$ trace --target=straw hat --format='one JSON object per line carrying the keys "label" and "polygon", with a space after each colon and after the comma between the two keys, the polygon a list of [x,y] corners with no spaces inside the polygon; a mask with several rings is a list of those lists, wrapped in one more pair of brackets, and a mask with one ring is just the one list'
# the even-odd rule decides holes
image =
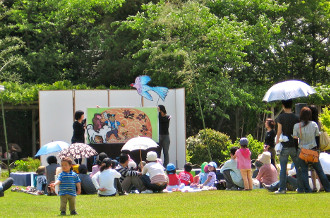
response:
{"label": "straw hat", "polygon": [[271,162],[271,153],[267,151],[268,152],[264,152],[260,155],[259,156],[257,160],[263,163],[264,164],[270,164]]}

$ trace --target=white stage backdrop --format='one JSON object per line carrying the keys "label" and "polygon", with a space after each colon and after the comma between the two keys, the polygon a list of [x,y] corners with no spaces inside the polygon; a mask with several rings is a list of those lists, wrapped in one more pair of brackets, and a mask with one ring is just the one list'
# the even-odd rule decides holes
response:
{"label": "white stage backdrop", "polygon": [[[153,102],[139,96],[136,90],[86,90],[52,91],[39,91],[40,144],[41,145],[47,144],[48,142],[60,140],[70,143],[73,131],[72,126],[74,119],[74,112],[81,109],[86,115],[87,108],[92,108],[98,105],[101,107],[155,107],[160,104],[165,106],[168,114],[172,116],[169,129],[171,142],[169,154],[170,158],[170,162],[174,163],[178,168],[182,168],[185,163],[186,155],[186,144],[185,146],[186,132],[185,105],[185,89],[170,89],[164,102],[153,92],[149,93],[153,96]],[[41,156],[42,165],[46,165],[46,156]]]}

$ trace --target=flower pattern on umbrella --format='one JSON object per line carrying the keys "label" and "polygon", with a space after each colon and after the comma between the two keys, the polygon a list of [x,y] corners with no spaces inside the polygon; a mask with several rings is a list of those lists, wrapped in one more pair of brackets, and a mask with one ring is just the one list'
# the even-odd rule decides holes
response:
{"label": "flower pattern on umbrella", "polygon": [[86,158],[97,155],[98,154],[93,148],[86,144],[82,143],[73,143],[75,144],[71,144],[68,148],[61,151],[58,156],[62,159],[64,157],[73,157],[74,159],[85,158]]}

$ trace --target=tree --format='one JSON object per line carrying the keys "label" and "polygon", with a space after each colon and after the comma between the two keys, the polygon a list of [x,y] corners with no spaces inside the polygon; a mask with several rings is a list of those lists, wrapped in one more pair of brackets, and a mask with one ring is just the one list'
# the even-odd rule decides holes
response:
{"label": "tree", "polygon": [[[20,72],[22,70],[29,70],[29,66],[27,62],[24,58],[20,53],[25,47],[24,42],[19,38],[8,35],[3,32],[4,27],[2,21],[0,24],[0,81],[13,81],[20,82],[22,76]],[[7,16],[11,13],[4,5],[1,1],[0,4],[0,22]]]}

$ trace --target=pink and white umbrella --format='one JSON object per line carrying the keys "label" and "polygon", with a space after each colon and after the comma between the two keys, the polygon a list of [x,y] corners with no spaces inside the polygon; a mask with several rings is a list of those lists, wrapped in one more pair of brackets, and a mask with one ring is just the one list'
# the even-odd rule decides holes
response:
{"label": "pink and white umbrella", "polygon": [[73,143],[75,144],[71,144],[68,148],[61,151],[58,156],[62,159],[64,157],[71,157],[75,159],[86,158],[97,155],[98,154],[93,148],[86,144],[82,143]]}

